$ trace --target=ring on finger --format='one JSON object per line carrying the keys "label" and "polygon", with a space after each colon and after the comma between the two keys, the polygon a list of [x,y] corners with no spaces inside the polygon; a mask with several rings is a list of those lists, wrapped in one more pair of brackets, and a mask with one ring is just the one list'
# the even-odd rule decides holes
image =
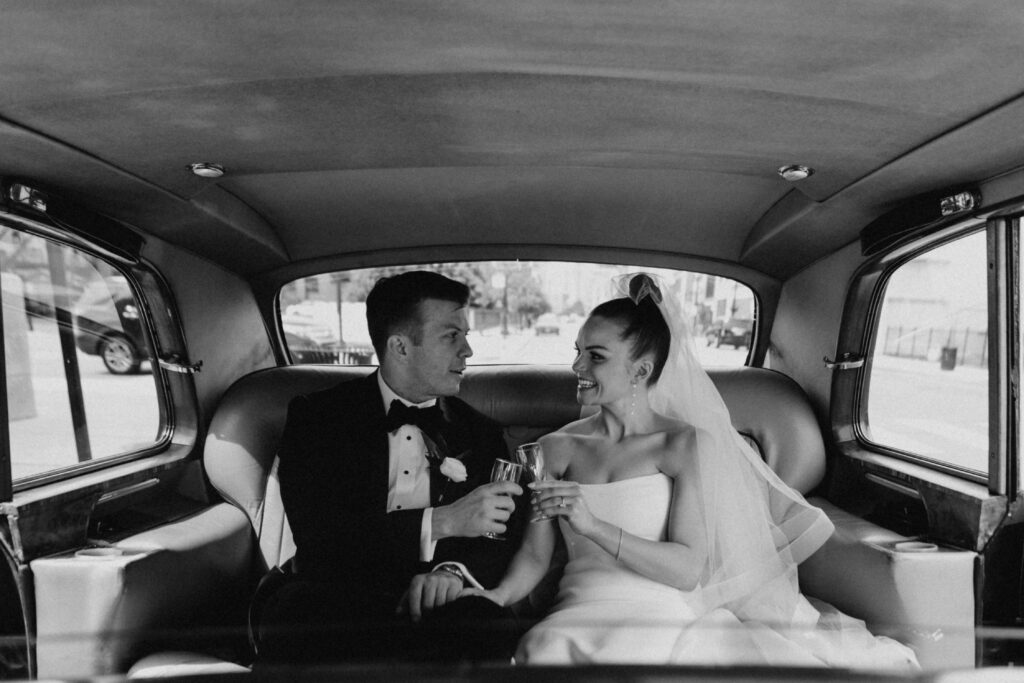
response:
{"label": "ring on finger", "polygon": [[560,496],[560,500],[559,507],[563,507],[562,508],[566,507],[565,497],[564,496]]}

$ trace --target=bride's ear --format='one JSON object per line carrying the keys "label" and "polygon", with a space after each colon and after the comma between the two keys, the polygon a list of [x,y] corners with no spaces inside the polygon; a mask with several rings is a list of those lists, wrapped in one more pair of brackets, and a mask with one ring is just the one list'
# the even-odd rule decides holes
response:
{"label": "bride's ear", "polygon": [[653,370],[653,362],[648,358],[642,358],[637,361],[634,370],[634,379],[638,382],[646,382],[649,378]]}

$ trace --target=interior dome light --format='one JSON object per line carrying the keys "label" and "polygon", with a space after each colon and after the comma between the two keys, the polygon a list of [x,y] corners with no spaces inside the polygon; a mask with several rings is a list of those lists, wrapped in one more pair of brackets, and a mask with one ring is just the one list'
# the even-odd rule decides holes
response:
{"label": "interior dome light", "polygon": [[794,164],[780,167],[777,173],[784,179],[791,182],[803,180],[815,173],[813,169],[809,167],[801,165]]}
{"label": "interior dome light", "polygon": [[970,211],[980,205],[980,196],[973,192],[969,191],[964,191],[940,198],[940,212],[942,216],[948,216],[964,212]]}
{"label": "interior dome light", "polygon": [[9,189],[9,197],[13,201],[39,211],[43,212],[47,212],[47,202],[45,196],[35,189],[19,183],[11,185]]}
{"label": "interior dome light", "polygon": [[191,163],[189,167],[196,176],[207,178],[219,178],[223,176],[225,172],[223,165],[203,162]]}

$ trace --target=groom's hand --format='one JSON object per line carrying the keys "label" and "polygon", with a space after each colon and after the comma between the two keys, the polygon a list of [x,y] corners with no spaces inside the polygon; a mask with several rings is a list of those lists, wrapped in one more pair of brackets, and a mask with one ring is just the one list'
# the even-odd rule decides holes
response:
{"label": "groom's hand", "polygon": [[424,613],[455,600],[463,590],[463,581],[451,573],[443,571],[436,571],[414,576],[410,585],[399,604],[398,609],[399,614],[408,614],[414,622],[419,622]]}
{"label": "groom's hand", "polygon": [[447,505],[434,508],[432,515],[432,537],[437,540],[449,537],[477,537],[487,533],[503,533],[506,529],[506,523],[516,507],[512,496],[522,495],[523,489],[515,482],[496,482],[480,486],[461,498]]}

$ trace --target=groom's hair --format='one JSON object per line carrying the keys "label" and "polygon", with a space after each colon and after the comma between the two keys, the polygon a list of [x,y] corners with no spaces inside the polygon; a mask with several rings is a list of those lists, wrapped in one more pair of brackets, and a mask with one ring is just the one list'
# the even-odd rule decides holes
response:
{"label": "groom's hair", "polygon": [[466,307],[470,294],[469,286],[434,272],[421,270],[406,272],[378,280],[366,298],[366,311],[369,335],[379,360],[383,360],[388,337],[395,333],[407,333],[418,346],[422,341],[423,320],[420,315],[420,305],[424,300],[433,299],[452,302]]}

